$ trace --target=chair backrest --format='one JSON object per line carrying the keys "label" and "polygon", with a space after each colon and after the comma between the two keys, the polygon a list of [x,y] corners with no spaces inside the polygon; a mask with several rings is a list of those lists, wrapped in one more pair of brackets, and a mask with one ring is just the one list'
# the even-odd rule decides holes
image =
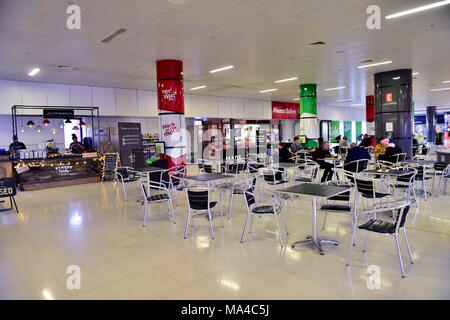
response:
{"label": "chair backrest", "polygon": [[189,189],[187,190],[188,200],[188,204],[191,209],[196,210],[208,210],[209,204],[209,190],[201,189],[203,190],[193,190]]}
{"label": "chair backrest", "polygon": [[434,162],[434,167],[435,171],[439,171],[441,172],[445,170],[450,164],[445,162],[436,162],[435,164]]}
{"label": "chair backrest", "polygon": [[365,159],[361,159],[353,161],[352,161],[348,163],[344,164],[344,170],[346,171],[358,173],[363,171],[367,169],[368,164],[369,160]]}
{"label": "chair backrest", "polygon": [[401,175],[397,176],[397,182],[402,182],[406,183],[411,184],[413,183],[418,172],[419,171],[415,168],[407,167],[401,167],[397,169],[405,169],[412,170],[413,172],[403,175]]}
{"label": "chair backrest", "polygon": [[212,167],[212,165],[207,164],[203,164],[203,166],[205,173],[211,173],[213,172]]}
{"label": "chair backrest", "polygon": [[397,154],[397,163],[400,162],[404,162],[406,160],[407,154],[405,153],[399,153],[401,154]]}
{"label": "chair backrest", "polygon": [[398,228],[403,228],[406,222],[410,207],[411,204],[410,203],[408,204],[403,206],[397,209],[396,226],[396,231],[398,231]]}
{"label": "chair backrest", "polygon": [[264,170],[266,171],[263,171],[264,180],[267,182],[273,182],[280,181],[283,179],[283,175],[281,171],[268,170]]}
{"label": "chair backrest", "polygon": [[429,150],[429,148],[423,147],[421,151],[422,151],[422,155],[427,155]]}
{"label": "chair backrest", "polygon": [[254,203],[255,205],[256,201],[256,200],[253,194],[254,194],[254,187],[251,187],[244,191],[246,202],[249,209]]}
{"label": "chair backrest", "polygon": [[374,195],[375,190],[374,181],[372,180],[366,180],[355,178],[356,188],[357,186],[357,191],[362,194],[369,195]]}

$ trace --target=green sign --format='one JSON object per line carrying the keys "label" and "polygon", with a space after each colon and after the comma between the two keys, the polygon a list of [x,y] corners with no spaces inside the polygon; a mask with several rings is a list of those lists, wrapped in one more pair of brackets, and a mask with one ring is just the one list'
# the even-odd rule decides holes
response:
{"label": "green sign", "polygon": [[336,141],[336,137],[340,135],[340,122],[338,121],[331,121],[330,124],[330,143],[335,143]]}
{"label": "green sign", "polygon": [[357,140],[359,136],[363,133],[362,130],[362,122],[357,122],[355,123],[356,127],[355,125],[356,129],[356,138]]}
{"label": "green sign", "polygon": [[304,85],[300,85],[300,115],[301,117],[304,113],[308,114],[317,115],[317,96],[316,91],[317,87],[316,84],[302,84]]}
{"label": "green sign", "polygon": [[348,142],[351,142],[352,140],[352,122],[348,121],[344,121],[344,136],[347,136],[348,138]]}

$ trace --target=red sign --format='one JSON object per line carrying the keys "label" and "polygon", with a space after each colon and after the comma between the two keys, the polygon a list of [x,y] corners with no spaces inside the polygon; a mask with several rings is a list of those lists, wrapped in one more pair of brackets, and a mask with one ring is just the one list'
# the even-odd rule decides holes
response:
{"label": "red sign", "polygon": [[300,104],[298,103],[294,103],[280,102],[272,101],[272,119],[293,120],[299,120],[300,118]]}
{"label": "red sign", "polygon": [[184,101],[183,82],[178,80],[160,80],[158,83],[158,109],[161,111],[168,111],[176,113],[184,113]]}
{"label": "red sign", "polygon": [[393,94],[391,93],[387,93],[386,96],[386,102],[392,102],[393,98]]}

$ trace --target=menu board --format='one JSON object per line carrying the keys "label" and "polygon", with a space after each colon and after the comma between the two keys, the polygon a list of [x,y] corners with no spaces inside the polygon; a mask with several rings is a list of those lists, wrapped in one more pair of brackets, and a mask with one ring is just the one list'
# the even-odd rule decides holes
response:
{"label": "menu board", "polygon": [[134,157],[133,150],[143,150],[142,144],[141,125],[140,123],[118,122],[119,142],[119,146],[121,162],[122,166],[134,167]]}
{"label": "menu board", "polygon": [[118,156],[120,156],[116,153],[107,153],[109,154],[105,154],[104,159],[103,172],[102,176],[102,180],[104,180],[104,177],[110,175],[114,174],[114,170],[116,169],[118,161]]}
{"label": "menu board", "polygon": [[257,144],[257,149],[258,147],[257,153],[260,154],[267,154],[267,134],[266,130],[257,130],[256,134]]}

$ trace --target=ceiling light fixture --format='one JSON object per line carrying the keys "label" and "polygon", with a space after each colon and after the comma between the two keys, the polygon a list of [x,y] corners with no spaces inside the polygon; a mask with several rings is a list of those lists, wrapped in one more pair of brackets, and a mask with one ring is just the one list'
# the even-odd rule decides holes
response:
{"label": "ceiling light fixture", "polygon": [[273,81],[276,83],[281,83],[291,81],[296,80],[299,78],[297,77],[292,77],[294,78],[290,78],[281,80]]}
{"label": "ceiling light fixture", "polygon": [[331,91],[344,89],[347,87],[343,86],[345,87],[341,87],[329,88],[325,89],[325,91]]}
{"label": "ceiling light fixture", "polygon": [[414,76],[415,75],[419,75],[419,72],[413,72],[412,75]]}
{"label": "ceiling light fixture", "polygon": [[415,13],[424,11],[450,4],[450,0],[445,0],[447,1],[441,1],[437,2],[427,5],[403,11],[393,14],[389,15],[384,18],[388,19],[392,19],[403,16],[413,14]]}
{"label": "ceiling light fixture", "polygon": [[393,80],[399,80],[400,79],[399,75],[398,77],[393,77]]}
{"label": "ceiling light fixture", "polygon": [[380,65],[389,64],[393,62],[391,61],[386,61],[382,62],[370,64],[358,66],[359,69],[371,67]]}
{"label": "ceiling light fixture", "polygon": [[279,89],[269,89],[260,91],[258,92],[263,93],[276,91]]}
{"label": "ceiling light fixture", "polygon": [[202,89],[208,87],[205,85],[203,86],[196,87],[189,89],[192,91]]}
{"label": "ceiling light fixture", "polygon": [[445,91],[450,90],[450,88],[440,88],[438,89],[430,89],[431,92],[440,91]]}
{"label": "ceiling light fixture", "polygon": [[296,101],[299,101],[301,99],[299,98],[296,98],[292,100]]}
{"label": "ceiling light fixture", "polygon": [[450,83],[450,80],[449,80],[442,81],[443,84],[448,83]]}
{"label": "ceiling light fixture", "polygon": [[209,71],[210,73],[214,73],[227,70],[234,68],[234,67],[235,66],[232,65],[228,66],[216,69]]}
{"label": "ceiling light fixture", "polygon": [[28,76],[34,76],[38,73],[40,72],[40,68],[33,68],[28,74]]}
{"label": "ceiling light fixture", "polygon": [[345,102],[352,101],[352,99],[341,99],[336,101],[340,102]]}
{"label": "ceiling light fixture", "polygon": [[363,104],[351,104],[351,107],[356,107],[363,106]]}

